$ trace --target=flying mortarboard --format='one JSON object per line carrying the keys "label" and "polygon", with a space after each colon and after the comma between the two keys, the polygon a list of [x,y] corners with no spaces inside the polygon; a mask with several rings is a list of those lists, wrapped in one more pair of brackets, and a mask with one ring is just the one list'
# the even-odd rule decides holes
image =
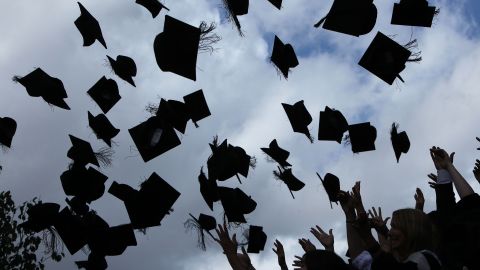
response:
{"label": "flying mortarboard", "polygon": [[278,9],[280,10],[281,8],[282,0],[267,0]]}
{"label": "flying mortarboard", "polygon": [[236,174],[240,174],[246,178],[248,175],[249,167],[254,167],[254,159],[245,152],[245,150],[240,147],[228,144],[226,139],[219,145],[217,145],[217,138],[215,138],[213,143],[210,146],[212,150],[212,154],[207,161],[209,179],[223,181],[227,180],[236,175],[241,184],[240,177]]}
{"label": "flying mortarboard", "polygon": [[203,168],[202,168],[198,177],[198,180],[200,184],[200,191],[203,198],[207,204],[209,208],[213,211],[213,203],[219,200],[219,198],[217,188],[217,183],[215,179],[207,179],[204,172],[203,173]]}
{"label": "flying mortarboard", "polygon": [[397,128],[398,130],[398,124],[394,123],[393,122],[392,126],[390,134],[391,134],[391,140],[397,161],[398,164],[401,153],[407,153],[410,147],[410,142],[407,133],[404,131],[398,133]]}
{"label": "flying mortarboard", "polygon": [[198,245],[202,250],[206,250],[205,242],[204,237],[204,230],[209,234],[212,239],[216,239],[215,238],[210,232],[211,230],[215,229],[217,224],[216,220],[213,216],[207,215],[201,213],[198,218],[199,219],[196,218],[191,214],[188,215],[192,218],[187,220],[184,224],[185,228],[189,230],[194,229],[196,230],[198,235],[198,240],[197,238]]}
{"label": "flying mortarboard", "polygon": [[166,100],[162,98],[159,105],[156,116],[162,120],[162,122],[167,123],[184,135],[186,128],[187,124],[190,118],[188,115],[185,104],[179,101],[173,100]]}
{"label": "flying mortarboard", "polygon": [[348,123],[347,121],[340,111],[332,109],[326,106],[324,111],[320,112],[319,128],[318,133],[318,139],[326,141],[336,141],[341,144],[344,132],[348,130]]}
{"label": "flying mortarboard", "polygon": [[17,126],[17,124],[15,120],[11,118],[7,117],[0,117],[0,145],[11,148],[10,147],[14,136],[16,132]]}
{"label": "flying mortarboard", "polygon": [[110,65],[117,76],[129,83],[133,86],[135,87],[135,84],[132,77],[135,77],[137,73],[137,68],[135,63],[133,59],[129,57],[121,55],[117,56],[116,60],[107,55]]}
{"label": "flying mortarboard", "polygon": [[97,254],[93,252],[91,252],[88,257],[88,261],[76,261],[75,264],[77,265],[78,269],[95,270],[106,270],[108,267],[107,260],[106,262],[105,256]]}
{"label": "flying mortarboard", "polygon": [[263,251],[267,240],[267,236],[263,230],[263,227],[259,226],[250,225],[249,230],[248,245],[247,252],[250,253],[258,253],[261,251]]}
{"label": "flying mortarboard", "polygon": [[64,100],[64,99],[68,97],[62,81],[58,78],[52,77],[39,68],[36,68],[35,70],[23,77],[14,76],[13,80],[23,85],[26,89],[28,94],[33,97],[41,97],[48,103],[55,106],[62,108],[66,110],[70,110],[70,108]]}
{"label": "flying mortarboard", "polygon": [[327,193],[330,202],[331,208],[332,206],[331,202],[333,202],[337,203],[339,199],[338,195],[340,191],[340,182],[338,177],[332,174],[328,173],[325,175],[324,180],[317,172],[317,175],[321,181],[324,188]]}
{"label": "flying mortarboard", "polygon": [[409,59],[412,54],[412,52],[380,32],[379,31],[360,60],[359,65],[363,67],[387,83],[392,85],[397,76],[403,83],[403,80],[399,73],[405,69],[405,65],[407,61],[418,61],[422,58],[418,58],[414,60]]}
{"label": "flying mortarboard", "polygon": [[242,190],[238,188],[218,187],[218,193],[226,216],[229,222],[242,223],[246,223],[244,215],[252,212],[256,209],[257,204],[251,197],[245,194]]}
{"label": "flying mortarboard", "polygon": [[92,129],[98,138],[103,140],[110,148],[111,146],[111,141],[120,131],[120,129],[115,128],[104,114],[100,114],[94,117],[89,111],[88,114],[89,125]]}
{"label": "flying mortarboard", "polygon": [[323,23],[323,28],[329,30],[355,36],[363,35],[369,33],[375,25],[377,17],[377,10],[372,0],[360,0],[356,1],[344,0],[335,0],[328,14],[313,26],[318,27]]}
{"label": "flying mortarboard", "polygon": [[431,27],[434,16],[439,12],[434,6],[429,6],[427,0],[400,0],[400,3],[395,3],[394,6],[392,15],[391,24],[398,25],[416,26],[425,27]]}
{"label": "flying mortarboard", "polygon": [[289,69],[296,67],[299,63],[294,50],[291,44],[285,44],[275,35],[274,45],[272,50],[271,61],[280,71],[287,80],[288,77]]}
{"label": "flying mortarboard", "polygon": [[308,125],[312,122],[312,118],[310,114],[306,108],[303,100],[297,102],[293,105],[285,104],[287,103],[282,103],[282,105],[292,126],[294,132],[297,132],[305,134],[309,140],[313,143],[313,138],[312,138],[308,129]]}
{"label": "flying mortarboard", "polygon": [[198,127],[197,122],[211,115],[209,108],[204,95],[202,89],[200,89],[183,97],[186,108],[191,120],[192,120],[194,124]]}
{"label": "flying mortarboard", "polygon": [[102,34],[100,26],[98,22],[85,8],[80,2],[77,2],[80,8],[81,14],[74,22],[76,26],[80,32],[82,36],[84,41],[83,46],[89,46],[93,44],[97,39],[107,50],[107,46]]}
{"label": "flying mortarboard", "polygon": [[73,212],[79,215],[84,215],[88,213],[90,209],[90,207],[88,206],[86,201],[82,198],[76,196],[72,198],[71,199],[67,198],[65,200],[68,205]]}
{"label": "flying mortarboard", "polygon": [[97,104],[105,114],[122,98],[119,94],[118,84],[112,79],[107,79],[104,75],[97,83],[90,88],[87,92],[91,97]]}
{"label": "flying mortarboard", "polygon": [[305,184],[296,177],[293,175],[292,170],[291,168],[285,169],[280,168],[282,167],[278,167],[278,171],[274,171],[274,173],[275,177],[284,182],[287,186],[293,198],[295,199],[294,195],[293,195],[292,191],[298,191],[302,189],[305,185]]}
{"label": "flying mortarboard", "polygon": [[376,128],[369,123],[371,122],[362,123],[351,125],[349,125],[349,138],[353,153],[375,150],[375,142],[377,135]]}
{"label": "flying mortarboard", "polygon": [[201,33],[200,29],[185,23],[170,16],[166,15],[165,19],[163,32],[157,35],[154,41],[154,51],[157,63],[160,69],[165,72],[171,72],[194,81],[196,80],[196,65]]}
{"label": "flying mortarboard", "polygon": [[290,154],[289,152],[279,147],[279,146],[276,139],[273,139],[270,144],[268,148],[262,148],[260,149],[264,152],[281,166],[284,167],[289,167],[292,165],[291,164],[287,162],[287,160]]}
{"label": "flying mortarboard", "polygon": [[37,204],[30,207],[27,211],[28,220],[19,225],[19,226],[25,229],[30,230],[34,232],[39,232],[53,226],[59,212],[60,206],[55,203],[41,203],[41,202]]}
{"label": "flying mortarboard", "polygon": [[54,226],[59,236],[60,236],[72,256],[83,247],[87,244],[86,235],[85,236],[86,230],[85,226],[80,217],[75,215],[66,207],[61,211],[59,213],[55,221]]}
{"label": "flying mortarboard", "polygon": [[105,188],[105,183],[108,177],[92,167],[90,167],[87,169],[83,166],[74,164],[71,168],[63,173],[60,177],[63,189],[66,195],[71,196],[75,196],[79,198],[88,203],[98,199],[104,194]]}
{"label": "flying mortarboard", "polygon": [[169,9],[162,4],[162,3],[157,0],[136,0],[136,3],[143,6],[144,7],[149,10],[149,11],[152,15],[153,18],[155,18],[160,12],[162,8],[164,8],[169,11]]}
{"label": "flying mortarboard", "polygon": [[144,122],[130,129],[129,132],[144,162],[147,162],[156,157],[172,149],[181,144],[180,140],[172,127],[165,124],[157,117],[152,117]]}
{"label": "flying mortarboard", "polygon": [[83,140],[76,137],[72,135],[69,135],[70,141],[71,139],[72,147],[67,151],[67,156],[71,159],[76,163],[80,165],[84,165],[91,164],[96,165],[98,168],[99,166],[98,160],[89,142]]}
{"label": "flying mortarboard", "polygon": [[233,21],[241,37],[242,36],[243,36],[240,23],[237,17],[238,16],[244,15],[248,13],[249,1],[250,0],[223,0],[224,4],[224,6],[228,15],[229,20]]}

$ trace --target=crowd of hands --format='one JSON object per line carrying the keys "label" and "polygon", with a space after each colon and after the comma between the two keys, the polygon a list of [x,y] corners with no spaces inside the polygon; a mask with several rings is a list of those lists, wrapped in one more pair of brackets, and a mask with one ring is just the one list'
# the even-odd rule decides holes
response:
{"label": "crowd of hands", "polygon": [[[391,231],[387,225],[390,217],[383,218],[381,207],[366,210],[362,201],[360,181],[357,181],[350,191],[340,191],[337,195],[338,200],[345,215],[346,221],[349,258],[356,258],[363,250],[368,250],[377,245],[382,252],[392,252]],[[244,247],[241,247],[241,253],[237,253],[238,244],[235,233],[230,237],[227,224],[224,223],[216,228],[216,233],[218,237],[213,238],[222,248],[233,270],[250,270],[255,269]],[[443,149],[434,146],[430,150],[430,155],[437,171],[442,169],[457,172],[453,164],[454,153],[449,154]],[[334,245],[334,237],[332,228],[327,232],[317,225],[317,226],[310,228],[310,232],[320,243],[326,251],[335,252]],[[284,248],[281,242],[277,238],[274,243],[273,251],[277,256],[278,260],[278,264],[281,270],[288,270]],[[423,211],[425,202],[425,198],[421,189],[417,188],[414,195],[415,203],[415,209]],[[458,183],[454,182],[457,191],[461,198],[474,193],[470,186],[466,183]],[[309,239],[301,238],[298,241],[305,254],[310,251],[318,249]],[[307,270],[304,260],[304,256],[294,255],[293,266],[295,270]],[[435,189],[437,184],[437,175],[432,173],[428,175],[430,188]],[[477,158],[473,172],[476,179],[480,182],[480,161]],[[352,231],[355,231],[356,235],[360,236],[360,240],[349,239]],[[372,235],[372,230],[375,230],[377,234],[377,240]]]}

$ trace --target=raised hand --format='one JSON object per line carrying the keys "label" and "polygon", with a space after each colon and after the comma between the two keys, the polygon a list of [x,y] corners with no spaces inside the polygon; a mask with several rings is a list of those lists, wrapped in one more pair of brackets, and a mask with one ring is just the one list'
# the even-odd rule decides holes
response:
{"label": "raised hand", "polygon": [[226,255],[235,254],[236,256],[237,252],[237,248],[238,244],[236,238],[236,234],[233,234],[232,238],[230,238],[226,223],[222,225],[219,224],[217,228],[215,230],[218,236],[218,238],[214,238],[215,241],[220,244]]}
{"label": "raised hand", "polygon": [[242,253],[238,253],[237,256],[239,260],[239,266],[240,266],[242,270],[255,270],[255,269],[251,263],[251,261],[247,252],[245,249],[246,248],[242,246],[241,251],[242,249]]}
{"label": "raised hand", "polygon": [[[476,159],[475,167],[474,168],[473,172],[475,177],[478,182],[480,182],[480,160]],[[478,140],[478,137],[477,138]]]}
{"label": "raised hand", "polygon": [[296,260],[294,260],[292,266],[294,266],[294,270],[302,270],[304,266],[304,262],[302,257],[298,256],[294,255],[296,256],[294,256]]}
{"label": "raised hand", "polygon": [[444,149],[434,146],[430,149],[430,153],[433,163],[434,161],[435,168],[438,170],[443,169],[447,169],[447,167],[453,163],[453,160],[455,152],[452,152],[449,156],[447,153]]}
{"label": "raised hand", "polygon": [[316,248],[313,244],[309,239],[301,238],[300,240],[299,238],[299,243],[304,251],[307,252],[312,250],[316,250]]}
{"label": "raised hand", "polygon": [[416,192],[414,196],[415,202],[416,202],[415,206],[415,210],[416,209],[423,211],[424,207],[424,205],[425,201],[424,196],[420,188],[416,188]]}
{"label": "raised hand", "polygon": [[277,255],[278,261],[278,263],[282,270],[287,269],[287,265],[286,263],[284,249],[282,243],[278,240],[276,239],[274,243],[275,248],[272,248],[273,252]]}
{"label": "raised hand", "polygon": [[310,231],[319,241],[324,247],[325,249],[330,251],[334,251],[334,237],[332,231],[332,229],[330,229],[328,234],[323,231],[317,224],[316,227],[316,228],[311,227]]}
{"label": "raised hand", "polygon": [[352,186],[352,191],[351,195],[353,204],[356,210],[357,210],[357,214],[362,212],[364,213],[365,211],[362,200],[360,192],[360,181],[357,181],[353,187]]}
{"label": "raised hand", "polygon": [[427,183],[429,184],[431,188],[435,189],[437,186],[437,176],[434,174],[432,173],[427,176],[431,179],[431,181]]}
{"label": "raised hand", "polygon": [[378,232],[382,234],[385,234],[386,230],[388,233],[388,228],[386,224],[390,218],[390,217],[385,218],[387,219],[383,219],[381,209],[381,207],[378,207],[378,214],[374,207],[372,207],[372,211],[368,210],[368,212],[371,217],[370,222],[370,226],[376,230]]}

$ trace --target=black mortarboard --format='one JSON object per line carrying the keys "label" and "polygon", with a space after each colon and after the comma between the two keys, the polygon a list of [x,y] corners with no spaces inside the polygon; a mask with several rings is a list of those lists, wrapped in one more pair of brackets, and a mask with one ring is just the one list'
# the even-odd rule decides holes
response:
{"label": "black mortarboard", "polygon": [[170,10],[162,4],[162,3],[157,0],[136,0],[136,3],[143,6],[151,12],[153,18],[155,18],[160,12],[162,8],[165,8],[166,10]]}
{"label": "black mortarboard", "polygon": [[243,215],[248,214],[254,211],[257,205],[257,203],[249,196],[245,194],[242,190],[238,188],[218,187],[218,192],[226,217],[227,215],[228,222],[243,223],[247,223]]}
{"label": "black mortarboard", "polygon": [[36,68],[35,70],[23,77],[14,76],[13,80],[23,85],[26,89],[28,94],[33,97],[41,97],[48,103],[55,106],[68,110],[70,110],[70,108],[63,99],[68,97],[62,81],[58,78],[52,77],[39,68]]}
{"label": "black mortarboard", "polygon": [[90,208],[86,201],[82,198],[76,196],[74,197],[70,198],[72,199],[66,198],[65,200],[68,205],[73,212],[79,215],[84,215],[88,213],[90,209]]}
{"label": "black mortarboard", "polygon": [[200,89],[183,97],[186,108],[191,120],[193,121],[196,126],[197,126],[196,122],[201,120],[211,115],[209,108],[204,95],[202,89]]}
{"label": "black mortarboard", "polygon": [[135,84],[132,77],[136,77],[137,71],[136,65],[133,59],[129,57],[121,55],[117,56],[116,60],[107,55],[107,57],[112,68],[114,72],[117,76],[131,84],[131,85],[135,87]]}
{"label": "black mortarboard", "polygon": [[92,129],[98,138],[103,140],[107,145],[111,147],[111,141],[120,131],[120,129],[115,128],[104,114],[100,114],[94,117],[88,110],[88,115],[89,125]]}
{"label": "black mortarboard", "polygon": [[403,81],[399,74],[405,67],[405,65],[412,53],[406,48],[396,42],[380,32],[379,31],[360,60],[359,65],[363,67],[387,83],[391,85],[397,77]]}
{"label": "black mortarboard", "polygon": [[427,0],[400,0],[400,3],[395,3],[394,6],[392,15],[391,24],[400,25],[414,26],[427,27],[431,27],[433,18],[437,12],[436,8],[433,6],[429,6]]}
{"label": "black mortarboard", "polygon": [[83,247],[87,244],[86,234],[86,228],[83,222],[79,216],[73,215],[71,211],[66,207],[61,211],[60,211],[55,221],[54,226],[59,236],[60,236],[68,250],[73,255]]}
{"label": "black mortarboard", "polygon": [[192,26],[167,15],[165,17],[164,28],[163,32],[157,35],[154,41],[154,51],[157,63],[160,69],[165,72],[172,72],[176,74],[195,81],[196,79],[196,64],[201,32],[199,28]]}
{"label": "black mortarboard", "polygon": [[80,32],[82,36],[84,41],[83,46],[89,46],[93,44],[97,40],[107,49],[107,45],[102,35],[102,31],[98,22],[85,8],[80,2],[77,2],[80,8],[81,14],[74,22],[76,26]]}
{"label": "black mortarboard", "polygon": [[97,83],[90,88],[87,92],[91,97],[97,104],[105,114],[122,98],[119,94],[118,84],[112,79],[107,79],[104,75]]}
{"label": "black mortarboard", "polygon": [[202,168],[198,177],[198,180],[200,184],[200,191],[203,198],[211,210],[213,211],[213,203],[219,200],[217,188],[217,183],[215,179],[207,179],[204,172],[203,173],[203,168]]}
{"label": "black mortarboard", "polygon": [[375,142],[377,135],[376,128],[369,123],[371,122],[367,122],[358,124],[349,125],[349,138],[353,153],[375,150]]}
{"label": "black mortarboard", "polygon": [[216,220],[213,216],[202,214],[202,212],[199,216],[198,221],[202,228],[203,229],[207,231],[209,231],[216,228],[217,222],[216,224]]}
{"label": "black mortarboard", "polygon": [[105,183],[108,177],[90,166],[87,170],[84,166],[74,164],[71,168],[63,173],[60,177],[63,189],[66,195],[71,196],[75,196],[83,200],[88,203],[98,199],[104,194],[105,188]]}
{"label": "black mortarboard", "polygon": [[404,131],[398,133],[397,128],[398,128],[398,124],[393,123],[392,126],[390,134],[391,134],[391,140],[397,161],[398,164],[401,153],[407,153],[410,147],[410,142],[407,133]]}
{"label": "black mortarboard", "polygon": [[11,118],[7,117],[0,117],[0,145],[2,145],[10,148],[14,136],[17,128],[17,124],[15,120]]}
{"label": "black mortarboard", "polygon": [[308,125],[312,122],[312,118],[310,114],[306,108],[303,100],[297,102],[293,105],[285,104],[287,103],[282,103],[282,105],[292,126],[294,132],[304,133],[313,144],[313,140],[308,129]]}
{"label": "black mortarboard", "polygon": [[276,35],[275,37],[272,52],[271,58],[271,62],[278,68],[285,78],[288,78],[289,69],[296,67],[299,63],[294,50],[291,44],[284,44]]}
{"label": "black mortarboard", "polygon": [[190,118],[187,111],[185,104],[179,101],[173,100],[166,100],[162,98],[156,114],[158,118],[162,119],[163,122],[168,124],[183,134],[185,133],[186,127],[188,122]]}
{"label": "black mortarboard", "polygon": [[216,228],[217,222],[216,224],[216,220],[213,216],[202,214],[200,214],[198,219],[196,218],[191,214],[188,215],[192,218],[187,220],[184,224],[184,227],[188,230],[195,230],[197,233],[198,238],[197,241],[198,246],[203,250],[206,250],[204,235],[204,230],[213,238],[211,239],[215,239],[215,237],[209,232],[212,230]]}
{"label": "black mortarboard", "polygon": [[334,109],[330,109],[327,105],[324,111],[320,112],[318,136],[318,140],[331,141],[336,141],[341,144],[344,132],[348,130],[348,123],[347,121],[340,111]]}
{"label": "black mortarboard", "polygon": [[267,236],[263,230],[263,227],[259,226],[250,225],[249,230],[248,245],[247,252],[250,253],[258,253],[261,251],[263,251],[267,240]]}
{"label": "black mortarboard", "polygon": [[278,9],[280,10],[281,8],[282,0],[267,0]]}
{"label": "black mortarboard", "polygon": [[60,206],[55,203],[41,203],[41,202],[37,204],[30,207],[27,211],[27,220],[21,224],[19,226],[25,229],[30,230],[34,232],[39,232],[53,226],[59,212]]}
{"label": "black mortarboard", "polygon": [[123,253],[128,246],[136,246],[137,244],[135,235],[133,230],[133,226],[130,224],[125,224],[117,226],[110,227],[107,232],[107,240],[106,244],[105,255],[111,256],[115,256],[123,254]]}
{"label": "black mortarboard", "polygon": [[78,269],[95,270],[106,270],[108,267],[108,265],[104,255],[98,254],[91,252],[88,257],[88,261],[75,261],[76,266],[77,265]]}
{"label": "black mortarboard", "polygon": [[278,171],[274,171],[274,174],[277,178],[285,183],[289,189],[291,194],[293,198],[295,198],[292,192],[293,191],[298,191],[302,189],[305,185],[305,184],[296,177],[293,175],[292,170],[291,168],[285,169],[280,168],[282,167],[278,167]]}
{"label": "black mortarboard", "polygon": [[72,145],[72,147],[68,150],[67,155],[70,159],[71,159],[76,163],[82,165],[92,164],[97,166],[98,168],[99,164],[97,158],[89,142],[83,140],[76,137],[72,135],[69,135]]}
{"label": "black mortarboard", "polygon": [[235,146],[228,144],[226,138],[220,145],[216,145],[216,138],[213,144],[210,145],[212,149],[212,154],[209,158],[207,162],[209,179],[223,181],[227,180],[236,175],[239,180],[238,174],[240,174],[246,178],[248,175],[249,167],[252,166],[251,160],[252,158],[241,147]]}
{"label": "black mortarboard", "polygon": [[338,195],[340,191],[340,182],[338,177],[332,174],[328,173],[325,176],[323,180],[320,175],[317,172],[317,175],[321,181],[324,188],[327,193],[331,206],[331,202],[338,202],[339,198],[338,199]]}
{"label": "black mortarboard", "polygon": [[156,117],[152,117],[144,122],[130,129],[129,132],[143,160],[146,162],[172,149],[181,144],[180,140],[172,127],[165,124]]}
{"label": "black mortarboard", "polygon": [[287,160],[290,154],[289,151],[287,151],[279,147],[279,146],[276,139],[273,139],[270,144],[268,148],[262,148],[260,149],[264,152],[275,161],[280,164],[280,166],[285,167],[289,167],[292,165],[291,164],[287,162]]}
{"label": "black mortarboard", "polygon": [[313,26],[318,27],[323,23],[323,28],[329,30],[355,36],[363,35],[369,33],[375,25],[377,16],[377,10],[372,0],[360,0],[356,1],[344,0],[335,0],[328,14]]}
{"label": "black mortarboard", "polygon": [[180,195],[180,193],[171,186],[168,183],[155,173],[154,173],[144,182],[143,182],[139,191],[135,190],[128,185],[120,184],[114,182],[109,189],[109,193],[110,193],[124,202],[133,227],[136,229],[141,229],[154,226],[159,226],[161,221],[171,208]]}
{"label": "black mortarboard", "polygon": [[238,20],[237,16],[239,16],[244,15],[248,13],[249,1],[250,0],[223,0],[226,11],[230,20],[234,22],[236,27],[242,37],[243,33],[241,31],[241,26],[239,21]]}

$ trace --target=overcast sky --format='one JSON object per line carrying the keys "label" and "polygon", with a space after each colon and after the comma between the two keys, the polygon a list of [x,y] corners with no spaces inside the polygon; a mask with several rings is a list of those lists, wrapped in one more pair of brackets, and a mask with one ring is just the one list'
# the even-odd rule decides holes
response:
{"label": "overcast sky", "polygon": [[[66,153],[71,145],[68,134],[90,141],[95,149],[105,146],[88,127],[87,110],[96,115],[102,111],[85,92],[104,75],[117,81],[122,99],[106,116],[121,131],[115,139],[115,158],[112,166],[101,171],[109,176],[107,189],[114,180],[135,187],[155,171],[181,193],[172,214],[164,219],[161,226],[148,229],[146,236],[136,232],[138,246],[127,249],[123,256],[107,257],[110,269],[227,269],[229,264],[217,244],[210,242],[205,253],[196,247],[196,236],[185,232],[183,225],[189,214],[211,214],[221,221],[222,207],[217,203],[212,214],[200,195],[197,177],[201,166],[205,165],[210,152],[208,144],[215,135],[243,148],[257,159],[257,167],[239,187],[258,201],[257,209],[247,217],[249,224],[262,226],[269,237],[264,252],[250,256],[258,270],[275,268],[276,258],[271,249],[276,238],[284,243],[289,266],[294,255],[302,254],[297,238],[310,237],[309,228],[317,224],[325,229],[334,228],[336,251],[342,255],[346,252],[345,229],[339,205],[330,209],[327,197],[315,173],[333,173],[341,179],[342,189],[350,189],[356,180],[362,180],[362,192],[366,207],[382,206],[387,216],[397,208],[413,207],[415,187],[420,187],[425,192],[427,212],[435,208],[434,194],[427,184],[427,174],[435,171],[427,150],[434,144],[456,152],[455,163],[477,192],[479,188],[471,172],[480,146],[475,137],[480,135],[477,125],[480,117],[480,76],[480,43],[478,25],[479,6],[474,0],[432,1],[441,11],[430,29],[389,25],[394,1],[376,1],[378,16],[376,26],[369,34],[357,38],[312,27],[330,8],[332,1],[285,0],[280,11],[266,0],[250,1],[249,14],[239,17],[245,36],[241,37],[222,16],[221,1],[205,0],[164,1],[169,15],[195,26],[204,21],[218,23],[217,32],[222,38],[213,54],[201,53],[197,63],[197,81],[192,81],[171,73],[160,72],[153,53],[153,40],[163,29],[165,10],[154,20],[148,11],[131,0],[83,0],[83,4],[100,23],[109,50],[97,42],[89,47],[82,47],[82,37],[73,23],[80,13],[75,1],[47,0],[43,1],[24,0],[0,2],[0,117],[9,116],[17,121],[18,127],[10,151],[0,154],[0,162],[4,168],[0,176],[1,190],[11,190],[17,203],[39,196],[43,201],[66,204],[59,177],[69,163]],[[133,142],[126,130],[149,118],[144,106],[161,98],[181,100],[183,96],[202,88],[213,116],[199,122],[199,129],[189,123],[181,145],[147,163],[132,149]],[[340,110],[350,123],[369,121],[377,128],[376,151],[353,154],[348,146],[316,140],[312,145],[302,134],[294,133],[280,103],[292,104],[303,99],[314,120],[309,127],[313,136],[317,136],[319,112],[327,106]],[[405,81],[390,86],[356,64],[378,30],[403,44],[416,37],[423,60],[419,63],[408,63],[402,75]],[[69,111],[51,107],[41,99],[29,97],[23,86],[12,82],[11,76],[29,74],[37,66],[49,74],[62,80],[68,93]],[[289,161],[293,166],[293,173],[307,185],[292,198],[287,188],[271,176],[276,164],[267,162],[261,150],[274,138],[291,153]],[[300,64],[290,72],[288,81],[279,77],[269,61],[274,35],[295,48]],[[123,203],[106,192],[103,197],[90,205],[112,226],[130,222]],[[114,57],[120,54],[132,57],[137,64],[136,88],[116,77],[105,63],[107,54]],[[400,123],[400,131],[407,131],[411,144],[410,151],[396,163],[389,132],[392,122]],[[75,269],[74,261],[88,258],[81,251],[73,256],[68,254],[60,263],[49,263],[47,269]],[[238,181],[233,178],[222,184],[232,187],[238,186]]]}

